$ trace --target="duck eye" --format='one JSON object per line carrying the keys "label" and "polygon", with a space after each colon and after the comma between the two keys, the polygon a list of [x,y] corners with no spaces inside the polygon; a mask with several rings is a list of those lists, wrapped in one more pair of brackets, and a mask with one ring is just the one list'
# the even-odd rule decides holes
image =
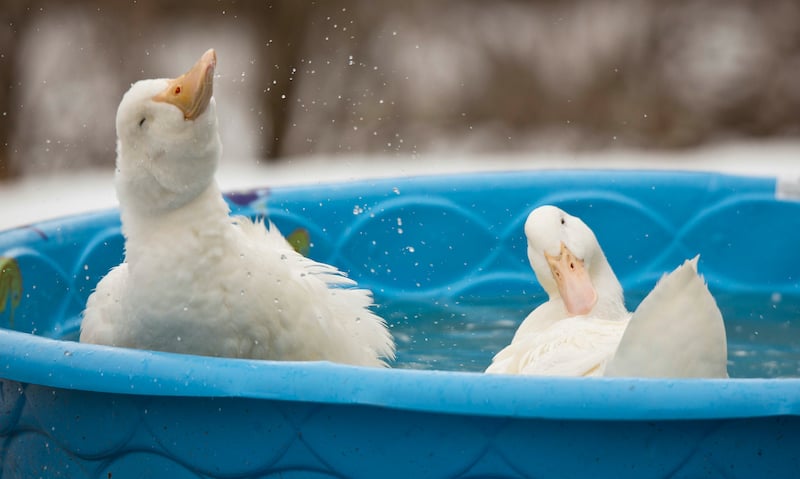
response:
{"label": "duck eye", "polygon": [[139,128],[140,127],[143,126],[144,122],[145,124],[146,118],[143,117],[138,123]]}

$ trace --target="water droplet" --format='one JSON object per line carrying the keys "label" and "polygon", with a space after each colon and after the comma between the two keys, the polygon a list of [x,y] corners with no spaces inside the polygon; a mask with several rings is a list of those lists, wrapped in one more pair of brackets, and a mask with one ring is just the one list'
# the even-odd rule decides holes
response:
{"label": "water droplet", "polygon": [[176,338],[178,342],[181,342],[182,340],[181,336],[177,336],[177,338]]}
{"label": "water droplet", "polygon": [[400,191],[398,187],[393,187],[392,189],[393,193],[397,194],[398,196],[400,193]]}

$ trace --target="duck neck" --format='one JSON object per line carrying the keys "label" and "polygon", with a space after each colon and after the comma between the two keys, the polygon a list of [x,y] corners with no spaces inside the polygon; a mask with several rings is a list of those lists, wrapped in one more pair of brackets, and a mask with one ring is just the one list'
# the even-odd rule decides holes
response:
{"label": "duck neck", "polygon": [[606,319],[618,319],[626,316],[628,312],[625,307],[623,289],[613,270],[607,260],[603,257],[597,269],[596,277],[594,283],[598,299],[591,313],[594,316]]}
{"label": "duck neck", "polygon": [[210,238],[224,230],[220,225],[228,221],[229,208],[222,196],[216,182],[212,181],[210,185],[200,194],[192,200],[179,208],[166,212],[150,213],[134,208],[127,208],[121,204],[122,232],[126,239],[126,258],[140,254],[148,254],[149,248],[156,244],[180,244],[186,235],[197,237],[201,236]]}

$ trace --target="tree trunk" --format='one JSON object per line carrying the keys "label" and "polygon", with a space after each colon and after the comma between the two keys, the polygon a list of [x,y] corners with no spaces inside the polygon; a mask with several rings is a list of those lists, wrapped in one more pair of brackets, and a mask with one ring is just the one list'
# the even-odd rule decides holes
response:
{"label": "tree trunk", "polygon": [[15,177],[18,173],[18,169],[12,162],[12,140],[14,120],[18,111],[15,99],[18,88],[16,77],[19,43],[29,16],[30,6],[26,8],[26,2],[22,0],[7,0],[0,10],[0,181]]}

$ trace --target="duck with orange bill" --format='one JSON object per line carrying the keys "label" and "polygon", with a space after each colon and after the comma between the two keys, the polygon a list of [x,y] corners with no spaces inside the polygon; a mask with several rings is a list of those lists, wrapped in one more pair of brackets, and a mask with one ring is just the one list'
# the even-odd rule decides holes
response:
{"label": "duck with orange bill", "polygon": [[116,117],[117,138],[116,185],[125,242],[125,259],[101,280],[87,302],[81,327],[80,341],[114,346],[212,356],[281,360],[323,360],[363,366],[383,366],[394,357],[395,344],[383,320],[372,311],[372,292],[360,288],[334,266],[319,263],[296,252],[272,223],[255,222],[245,217],[232,217],[213,176],[222,153],[213,88],[216,60],[215,50],[208,50],[187,73],[176,78],[137,81],[122,98]]}
{"label": "duck with orange bill", "polygon": [[528,315],[518,328],[510,344],[495,355],[487,373],[559,376],[705,377],[710,378],[727,378],[727,344],[722,316],[704,281],[697,273],[697,257],[687,261],[660,280],[632,315],[625,307],[623,289],[591,229],[580,219],[554,206],[538,207],[531,212],[525,224],[528,257],[537,279],[550,299]]}

